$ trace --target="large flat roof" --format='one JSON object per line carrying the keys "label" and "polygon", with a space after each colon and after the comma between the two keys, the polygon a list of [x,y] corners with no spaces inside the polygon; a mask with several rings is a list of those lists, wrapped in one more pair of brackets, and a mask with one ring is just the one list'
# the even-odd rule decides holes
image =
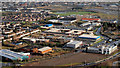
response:
{"label": "large flat roof", "polygon": [[49,47],[44,47],[37,50],[41,51],[45,51],[53,48]]}
{"label": "large flat roof", "polygon": [[81,42],[83,41],[73,41],[71,42],[66,43],[68,44],[76,44]]}
{"label": "large flat roof", "polygon": [[10,50],[6,49],[2,49],[1,51],[0,49],[0,55],[3,56],[12,60],[16,60],[20,58],[21,59],[23,60],[28,58],[28,57],[21,54],[19,54]]}
{"label": "large flat roof", "polygon": [[97,39],[101,37],[99,36],[98,36],[87,34],[83,34],[78,37],[80,38],[86,38]]}

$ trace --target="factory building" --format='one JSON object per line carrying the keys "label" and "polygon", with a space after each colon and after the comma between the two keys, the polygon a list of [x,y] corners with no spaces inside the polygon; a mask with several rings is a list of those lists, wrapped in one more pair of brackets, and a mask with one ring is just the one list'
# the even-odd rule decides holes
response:
{"label": "factory building", "polygon": [[47,46],[48,47],[45,47],[38,49],[38,52],[42,53],[40,54],[45,54],[49,52],[52,52],[52,48]]}
{"label": "factory building", "polygon": [[82,41],[74,41],[72,40],[66,44],[66,47],[75,48],[81,47],[83,43]]}
{"label": "factory building", "polygon": [[52,19],[47,21],[54,23],[58,23],[60,21],[58,20]]}
{"label": "factory building", "polygon": [[67,35],[80,35],[86,31],[83,30],[69,30],[71,31],[64,33]]}
{"label": "factory building", "polygon": [[89,26],[87,25],[94,26],[100,26],[102,24],[100,23],[94,23],[86,22],[88,23],[84,23],[79,26]]}
{"label": "factory building", "polygon": [[64,18],[59,18],[59,22],[62,23],[73,23],[77,21],[75,17],[62,17]]}
{"label": "factory building", "polygon": [[89,34],[83,34],[79,36],[79,38],[84,39],[91,39],[96,41],[100,39],[100,36],[90,35],[91,34],[87,35]]}
{"label": "factory building", "polygon": [[26,40],[34,43],[39,42],[49,42],[51,40],[47,39],[40,39],[28,37],[24,37],[21,39]]}
{"label": "factory building", "polygon": [[97,53],[104,54],[110,54],[116,50],[117,50],[117,46],[116,46],[112,45],[114,46],[108,47],[103,46],[99,48],[93,47],[89,47],[87,48],[87,52]]}
{"label": "factory building", "polygon": [[117,46],[119,42],[113,42],[105,45],[101,45],[97,47],[88,47],[86,50],[86,52],[96,53],[103,54],[110,54],[114,52],[116,49],[117,51]]}
{"label": "factory building", "polygon": [[54,26],[52,25],[54,24],[45,24],[47,25],[42,25],[41,28],[44,29],[48,29]]}
{"label": "factory building", "polygon": [[30,57],[29,56],[21,54],[18,53],[10,50],[5,49],[1,49],[3,50],[0,50],[0,56],[4,57],[5,58],[13,61],[20,60],[21,61],[26,60]]}

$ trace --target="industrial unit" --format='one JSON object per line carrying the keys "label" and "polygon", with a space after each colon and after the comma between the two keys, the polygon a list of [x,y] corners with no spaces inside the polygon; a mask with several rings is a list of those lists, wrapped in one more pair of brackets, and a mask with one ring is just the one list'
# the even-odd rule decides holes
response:
{"label": "industrial unit", "polygon": [[49,52],[52,52],[52,48],[47,46],[48,47],[45,47],[38,49],[38,52],[42,53],[40,54],[45,54]]}
{"label": "industrial unit", "polygon": [[77,21],[75,17],[62,17],[64,18],[60,18],[59,21],[61,23],[73,23]]}
{"label": "industrial unit", "polygon": [[96,40],[96,41],[100,39],[100,36],[90,35],[91,34],[87,35],[89,34],[83,34],[78,37],[84,39],[89,39]]}
{"label": "industrial unit", "polygon": [[81,41],[74,41],[72,40],[66,44],[66,47],[75,48],[82,47],[80,46],[84,43]]}
{"label": "industrial unit", "polygon": [[94,26],[100,26],[102,24],[100,23],[95,23],[91,22],[93,23],[87,22],[80,25],[81,26],[89,26],[87,25]]}
{"label": "industrial unit", "polygon": [[48,29],[54,26],[52,25],[54,24],[45,24],[47,25],[42,25],[41,28],[44,29]]}
{"label": "industrial unit", "polygon": [[115,41],[117,42],[113,42],[105,45],[102,45],[98,47],[90,47],[86,48],[86,52],[98,53],[103,54],[110,54],[114,52],[116,49],[117,51],[117,46],[120,41]]}
{"label": "industrial unit", "polygon": [[51,40],[47,39],[40,39],[28,37],[24,37],[21,39],[26,40],[34,43],[37,42],[49,42]]}
{"label": "industrial unit", "polygon": [[1,49],[3,50],[0,50],[0,56],[5,57],[3,58],[7,58],[14,61],[15,60],[20,60],[21,61],[26,60],[30,57],[29,56],[21,54],[18,53],[10,50],[5,49]]}

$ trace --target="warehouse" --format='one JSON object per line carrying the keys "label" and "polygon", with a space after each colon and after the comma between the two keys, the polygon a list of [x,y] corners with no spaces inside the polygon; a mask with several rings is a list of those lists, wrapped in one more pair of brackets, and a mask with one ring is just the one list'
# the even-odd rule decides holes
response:
{"label": "warehouse", "polygon": [[84,23],[79,26],[87,26],[92,24],[89,22],[85,23]]}
{"label": "warehouse", "polygon": [[118,45],[120,41],[114,41],[116,42],[112,42],[105,45],[100,45],[96,47],[88,47],[86,50],[86,52],[96,53],[103,54],[110,54],[114,52],[116,49],[117,51],[117,45]]}
{"label": "warehouse", "polygon": [[35,43],[38,42],[49,42],[51,40],[47,39],[40,39],[28,37],[24,37],[21,39],[28,41]]}
{"label": "warehouse", "polygon": [[26,60],[30,57],[22,54],[18,54],[17,52],[10,51],[12,50],[3,49],[1,50],[0,51],[0,56],[5,57],[3,58],[7,58],[14,61],[15,60],[20,60],[21,61]]}
{"label": "warehouse", "polygon": [[47,24],[40,27],[43,29],[48,29],[54,26],[52,25],[54,24]]}
{"label": "warehouse", "polygon": [[45,32],[54,33],[58,34],[61,33],[69,32],[71,30],[69,29],[63,29],[51,28],[50,30],[46,30]]}
{"label": "warehouse", "polygon": [[71,31],[64,33],[67,35],[80,35],[86,31],[83,30],[69,30]]}
{"label": "warehouse", "polygon": [[75,17],[63,17],[65,18],[60,18],[59,21],[61,23],[73,23],[77,21]]}
{"label": "warehouse", "polygon": [[96,41],[100,39],[100,36],[91,35],[87,34],[83,34],[78,37],[84,39],[89,39],[96,40]]}
{"label": "warehouse", "polygon": [[86,51],[89,52],[93,53],[106,54],[110,54],[116,50],[117,50],[117,46],[111,45],[107,45],[109,46],[104,46],[100,47],[96,48],[98,47],[88,47]]}
{"label": "warehouse", "polygon": [[58,23],[60,21],[58,20],[52,19],[47,21],[54,23]]}
{"label": "warehouse", "polygon": [[84,23],[79,26],[100,26],[102,24],[100,23],[94,23],[86,22],[88,23]]}
{"label": "warehouse", "polygon": [[66,44],[66,47],[75,48],[81,47],[83,43],[82,41],[74,41],[72,40]]}
{"label": "warehouse", "polygon": [[44,47],[37,50],[42,54],[45,54],[49,52],[52,52],[52,48],[47,46],[48,47]]}

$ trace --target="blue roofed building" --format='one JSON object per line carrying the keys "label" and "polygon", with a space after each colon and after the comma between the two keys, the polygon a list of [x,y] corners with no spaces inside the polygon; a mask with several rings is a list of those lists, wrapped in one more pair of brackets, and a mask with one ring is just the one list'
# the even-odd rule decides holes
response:
{"label": "blue roofed building", "polygon": [[102,37],[98,36],[85,34],[83,34],[78,37],[82,39],[87,39],[98,40]]}
{"label": "blue roofed building", "polygon": [[46,25],[42,25],[41,28],[44,29],[48,29],[54,26],[52,25],[54,24],[44,24]]}

